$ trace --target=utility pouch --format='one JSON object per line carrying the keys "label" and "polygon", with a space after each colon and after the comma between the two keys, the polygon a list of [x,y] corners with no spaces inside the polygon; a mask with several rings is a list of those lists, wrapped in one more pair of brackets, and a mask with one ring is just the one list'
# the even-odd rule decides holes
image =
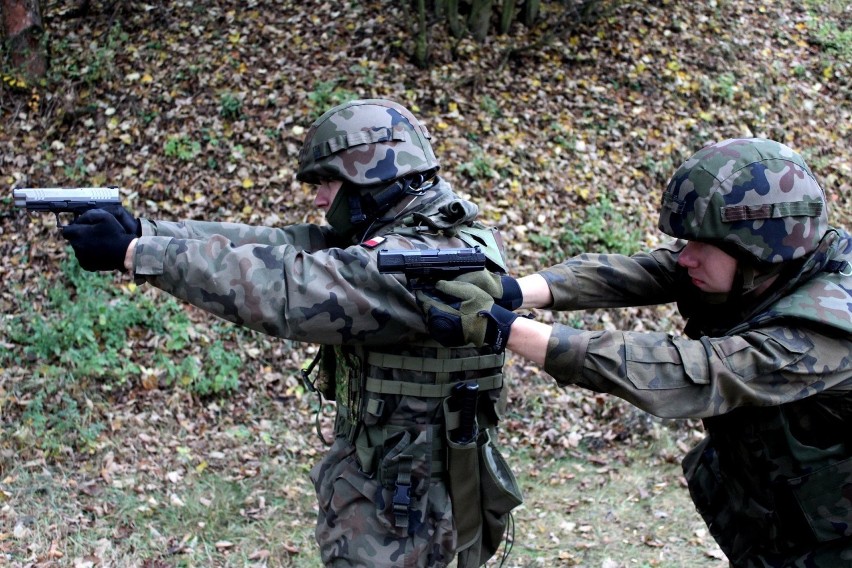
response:
{"label": "utility pouch", "polygon": [[[482,527],[479,458],[477,439],[461,444],[454,442],[448,434],[458,427],[458,414],[448,409],[448,399],[444,399],[444,413],[447,423],[447,463],[454,520],[457,534],[457,551],[464,551],[478,542],[480,538]],[[477,555],[475,567],[479,565]]]}
{"label": "utility pouch", "polygon": [[482,552],[480,560],[482,564],[495,553],[504,537],[510,514],[513,509],[523,503],[523,497],[519,486],[508,464],[495,446],[491,443],[489,431],[485,430],[480,435],[478,451],[479,453],[482,505],[483,530]]}
{"label": "utility pouch", "polygon": [[[492,445],[489,431],[481,429],[475,441],[463,444],[454,443],[448,436],[448,467],[454,519],[457,533],[458,568],[472,568],[481,566],[495,554],[504,537],[510,512],[523,502],[522,494],[515,478],[508,465],[496,447]],[[458,426],[459,413],[450,411],[445,400],[444,405],[447,432],[453,432]]]}

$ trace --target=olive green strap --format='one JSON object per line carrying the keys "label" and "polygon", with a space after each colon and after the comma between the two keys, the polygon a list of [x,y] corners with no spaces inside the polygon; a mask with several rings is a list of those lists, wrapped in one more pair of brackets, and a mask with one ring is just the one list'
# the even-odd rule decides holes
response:
{"label": "olive green strap", "polygon": [[375,352],[370,352],[367,357],[369,365],[383,368],[435,373],[448,373],[480,370],[490,368],[499,368],[503,366],[505,358],[505,353],[457,358],[428,358],[421,356],[409,356]]}
{"label": "olive green strap", "polygon": [[492,229],[480,226],[473,226],[467,225],[459,228],[458,238],[470,247],[480,246],[486,256],[494,265],[488,269],[493,271],[495,267],[503,272],[507,272],[504,259],[501,254],[502,247],[498,242]]}
{"label": "olive green strap", "polygon": [[411,478],[412,456],[403,454],[398,457],[398,467],[393,499],[392,502],[395,520],[395,526],[401,528],[408,528],[409,512],[411,501]]}
{"label": "olive green strap", "polygon": [[[426,398],[441,398],[449,396],[455,383],[423,384],[393,380],[386,380],[368,377],[366,382],[365,391],[382,394],[410,396]],[[469,379],[465,382],[475,382],[481,391],[491,390],[501,388],[503,384],[503,374],[489,376],[475,379]]]}

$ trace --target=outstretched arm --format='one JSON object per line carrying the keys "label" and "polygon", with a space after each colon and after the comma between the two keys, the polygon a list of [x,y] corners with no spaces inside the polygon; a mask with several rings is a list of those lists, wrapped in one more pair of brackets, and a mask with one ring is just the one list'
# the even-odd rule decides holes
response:
{"label": "outstretched arm", "polygon": [[545,308],[549,306],[553,303],[553,298],[547,281],[540,275],[536,273],[518,279],[517,281],[522,293],[523,302],[521,307],[529,309],[534,308]]}
{"label": "outstretched arm", "polygon": [[513,322],[507,345],[508,349],[540,365],[544,366],[548,344],[553,326],[529,319],[520,317]]}

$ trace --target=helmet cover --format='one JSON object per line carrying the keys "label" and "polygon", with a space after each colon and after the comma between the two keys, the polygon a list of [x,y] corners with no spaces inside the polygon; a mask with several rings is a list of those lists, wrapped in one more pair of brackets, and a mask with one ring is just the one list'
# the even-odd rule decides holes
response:
{"label": "helmet cover", "polygon": [[800,258],[815,250],[828,229],[827,208],[824,192],[801,156],[786,145],[766,139],[752,138],[726,140],[706,146],[684,162],[673,175],[663,195],[659,223],[660,230],[672,237],[707,242],[744,254],[760,263],[776,264]]}
{"label": "helmet cover", "polygon": [[406,108],[392,101],[381,99],[366,99],[351,101],[330,109],[315,121],[307,132],[300,154],[297,179],[304,182],[316,184],[325,179],[341,180],[348,186],[362,187],[388,183],[412,173],[423,173],[437,169],[439,165],[429,141],[429,131]]}

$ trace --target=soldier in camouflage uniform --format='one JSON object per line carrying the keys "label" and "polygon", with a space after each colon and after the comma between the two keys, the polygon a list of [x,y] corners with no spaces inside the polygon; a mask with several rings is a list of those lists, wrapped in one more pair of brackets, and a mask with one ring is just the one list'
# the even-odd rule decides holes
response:
{"label": "soldier in camouflage uniform", "polygon": [[663,195],[659,228],[678,240],[652,251],[629,256],[584,254],[519,280],[523,307],[545,307],[555,310],[625,307],[675,302],[686,320],[685,337],[662,333],[582,330],[517,318],[503,305],[508,277],[476,272],[436,286],[451,299],[420,294],[430,326],[456,330],[456,337],[482,345],[509,334],[508,348],[540,363],[561,385],[577,385],[598,392],[612,393],[661,418],[702,418],[708,436],[684,458],[683,466],[693,501],[733,567],[852,567],[852,315],[852,237],[828,224],[825,194],[800,156],[784,144],[762,139],[732,139],[709,145],[687,160],[675,173]]}
{"label": "soldier in camouflage uniform", "polygon": [[[458,197],[437,173],[439,165],[431,146],[427,129],[405,108],[388,100],[359,100],[334,107],[309,128],[299,159],[298,179],[318,186],[315,204],[325,210],[329,226],[302,224],[279,228],[196,221],[173,222],[134,218],[125,211],[90,210],[63,231],[86,270],[125,269],[137,278],[220,317],[270,335],[321,344],[314,385],[337,404],[334,441],[327,455],[311,472],[319,503],[316,536],[324,563],[329,566],[445,566],[457,555],[460,568],[483,565],[502,541],[510,510],[521,502],[513,476],[492,443],[501,400],[503,354],[486,347],[445,347],[431,339],[404,277],[378,273],[376,259],[380,249],[429,249],[480,246],[494,270],[504,270],[503,250],[496,233],[476,222],[477,206]],[[445,405],[454,384],[478,387],[476,420],[481,435],[462,448],[446,437],[458,424],[460,412]]]}

